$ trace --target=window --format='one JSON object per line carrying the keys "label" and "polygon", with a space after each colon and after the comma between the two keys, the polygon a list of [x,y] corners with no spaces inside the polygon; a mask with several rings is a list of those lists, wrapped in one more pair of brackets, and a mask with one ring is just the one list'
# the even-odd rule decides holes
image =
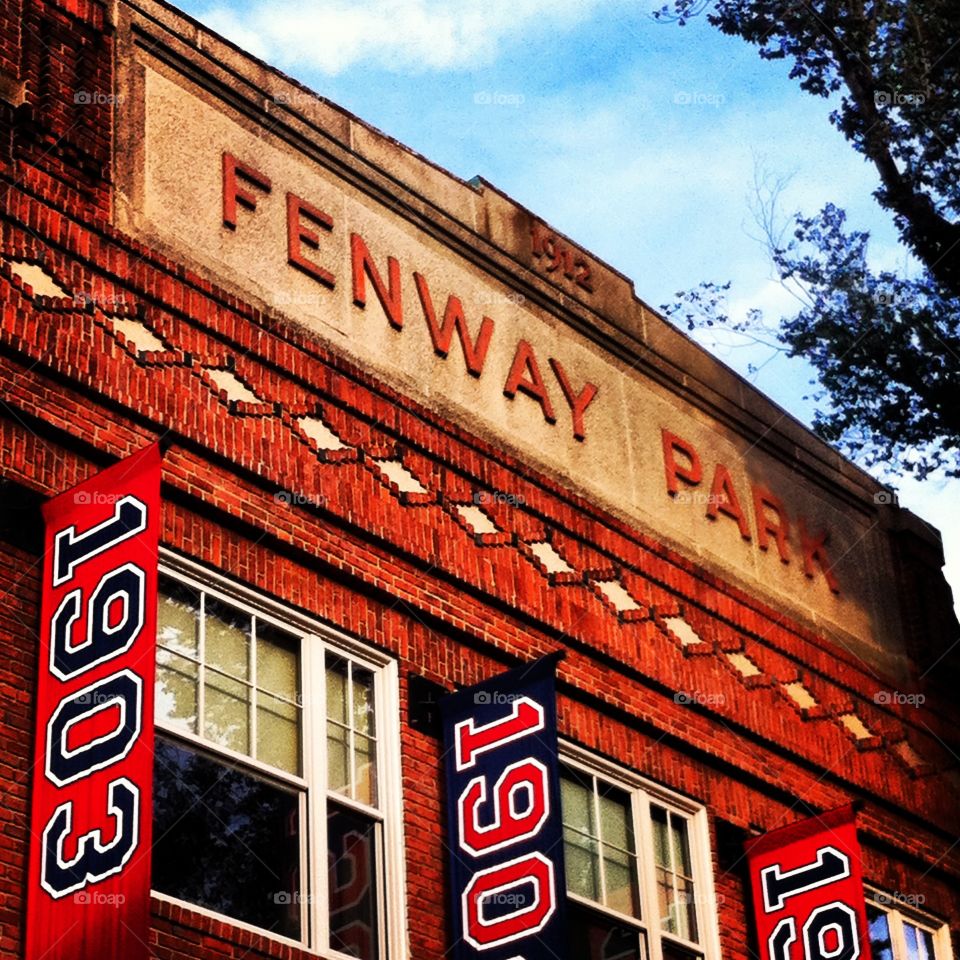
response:
{"label": "window", "polygon": [[590,960],[686,960],[717,956],[716,942],[704,932],[714,929],[705,810],[662,792],[634,776],[567,748],[560,772],[571,956]]}
{"label": "window", "polygon": [[[402,907],[386,891],[402,887],[400,860],[398,774],[384,746],[395,738],[395,674],[391,663],[324,636],[317,626],[193,570],[188,574],[162,569],[158,604],[153,879],[154,892],[296,943],[366,960],[402,955],[403,947],[389,928],[402,925]],[[389,817],[387,796],[396,799]]]}
{"label": "window", "polygon": [[866,893],[866,907],[872,960],[950,960],[950,944],[948,927],[910,906],[913,901],[868,889]]}

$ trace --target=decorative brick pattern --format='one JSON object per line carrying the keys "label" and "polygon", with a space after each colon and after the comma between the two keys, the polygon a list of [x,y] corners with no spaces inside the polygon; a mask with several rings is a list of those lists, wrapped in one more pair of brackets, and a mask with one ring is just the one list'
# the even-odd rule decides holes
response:
{"label": "decorative brick pattern", "polygon": [[[402,718],[408,715],[407,677],[413,672],[449,689],[558,648],[567,651],[559,669],[561,734],[708,805],[717,842],[860,798],[867,876],[880,886],[924,894],[926,909],[945,917],[960,918],[960,850],[948,846],[956,831],[954,728],[937,697],[911,709],[876,696],[891,685],[825,636],[793,620],[397,393],[318,345],[301,329],[266,316],[187,269],[115,230],[108,221],[110,114],[72,102],[82,83],[111,91],[112,37],[101,5],[80,0],[70,4],[30,3],[23,19],[23,72],[32,82],[29,107],[13,133],[16,150],[1,169],[5,198],[0,235],[0,429],[4,481],[49,496],[154,439],[164,440],[164,543],[389,652],[400,662]],[[1,770],[7,799],[0,829],[0,958],[20,956],[26,807],[30,773],[31,693],[36,667],[38,558],[0,539],[0,575],[6,602],[0,620]],[[440,746],[434,738],[402,725],[409,944],[413,960],[433,960],[447,950]],[[302,956],[306,953],[155,899],[152,949],[160,960]],[[725,958],[748,956],[744,889],[735,859],[716,847],[719,927]],[[38,49],[41,29],[74,44],[56,64]],[[3,34],[0,70],[12,48]]]}

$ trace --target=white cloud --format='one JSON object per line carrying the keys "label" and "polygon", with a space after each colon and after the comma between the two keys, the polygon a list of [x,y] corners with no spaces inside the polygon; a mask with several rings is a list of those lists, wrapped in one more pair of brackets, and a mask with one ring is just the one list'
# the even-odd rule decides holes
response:
{"label": "white cloud", "polygon": [[425,70],[466,70],[493,63],[501,43],[510,36],[522,37],[544,23],[564,28],[590,16],[599,0],[462,0],[454,5],[437,0],[313,0],[309,2],[284,1],[268,4],[257,3],[246,9],[223,6],[208,9],[203,18],[211,27],[257,55],[288,68],[294,65],[335,75],[358,63],[365,63],[396,72],[419,72]]}

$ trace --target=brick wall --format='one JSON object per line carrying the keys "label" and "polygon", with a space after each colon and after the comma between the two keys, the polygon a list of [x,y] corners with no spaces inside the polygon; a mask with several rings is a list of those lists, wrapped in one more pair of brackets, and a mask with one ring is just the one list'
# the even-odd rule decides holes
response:
{"label": "brick wall", "polygon": [[[956,710],[931,690],[922,709],[875,702],[877,692],[890,687],[842,649],[390,390],[324,349],[300,330],[276,321],[115,230],[108,221],[112,34],[100,4],[28,3],[17,70],[26,81],[26,108],[16,110],[1,173],[4,202],[0,238],[0,441],[4,495],[0,525],[0,688],[3,694],[0,770],[7,800],[0,818],[0,957],[20,956],[37,614],[37,502],[153,439],[165,441],[163,543],[387,651],[399,660],[411,955],[418,960],[444,955],[446,934],[439,743],[406,725],[409,675],[416,674],[451,688],[560,647],[568,652],[560,668],[560,733],[708,806],[724,956],[747,957],[751,945],[738,849],[750,831],[859,799],[868,878],[889,889],[922,893],[930,912],[960,920],[960,851],[948,848],[957,831]],[[158,958],[297,956],[297,951],[155,900],[153,939]],[[499,533],[475,535],[455,511],[490,490],[510,491],[520,505],[485,504]],[[420,480],[427,494],[403,494],[378,471],[375,460],[395,457]],[[297,425],[302,416],[321,416],[346,449],[319,451]],[[209,369],[228,370],[257,395],[258,403],[236,403],[215,389]],[[548,576],[528,547],[547,538],[575,572]],[[24,262],[42,266],[60,295],[40,296],[19,276]],[[619,614],[596,585],[616,578],[634,599],[637,609]],[[162,347],[145,353],[123,333],[141,324]],[[801,681],[818,703],[803,711],[785,689]],[[685,646],[669,625],[681,616],[702,642]],[[871,736],[856,740],[841,718],[857,716]],[[758,672],[746,678],[729,654],[747,656]],[[709,693],[710,702],[678,702],[677,691]],[[8,57],[8,22],[0,55]]]}

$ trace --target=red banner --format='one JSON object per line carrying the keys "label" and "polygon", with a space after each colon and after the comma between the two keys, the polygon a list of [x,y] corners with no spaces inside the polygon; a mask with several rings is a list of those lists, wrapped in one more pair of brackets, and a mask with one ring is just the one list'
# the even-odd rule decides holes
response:
{"label": "red banner", "polygon": [[160,510],[160,452],[155,443],[46,503],[43,510],[46,526],[36,707],[37,711],[27,903],[26,960],[147,960],[148,945],[153,747],[153,701]]}
{"label": "red banner", "polygon": [[855,960],[862,955],[869,960],[860,849],[856,834],[855,815],[852,806],[846,806],[768,833],[747,842],[746,848],[753,898],[755,920],[761,955],[766,960]]}

